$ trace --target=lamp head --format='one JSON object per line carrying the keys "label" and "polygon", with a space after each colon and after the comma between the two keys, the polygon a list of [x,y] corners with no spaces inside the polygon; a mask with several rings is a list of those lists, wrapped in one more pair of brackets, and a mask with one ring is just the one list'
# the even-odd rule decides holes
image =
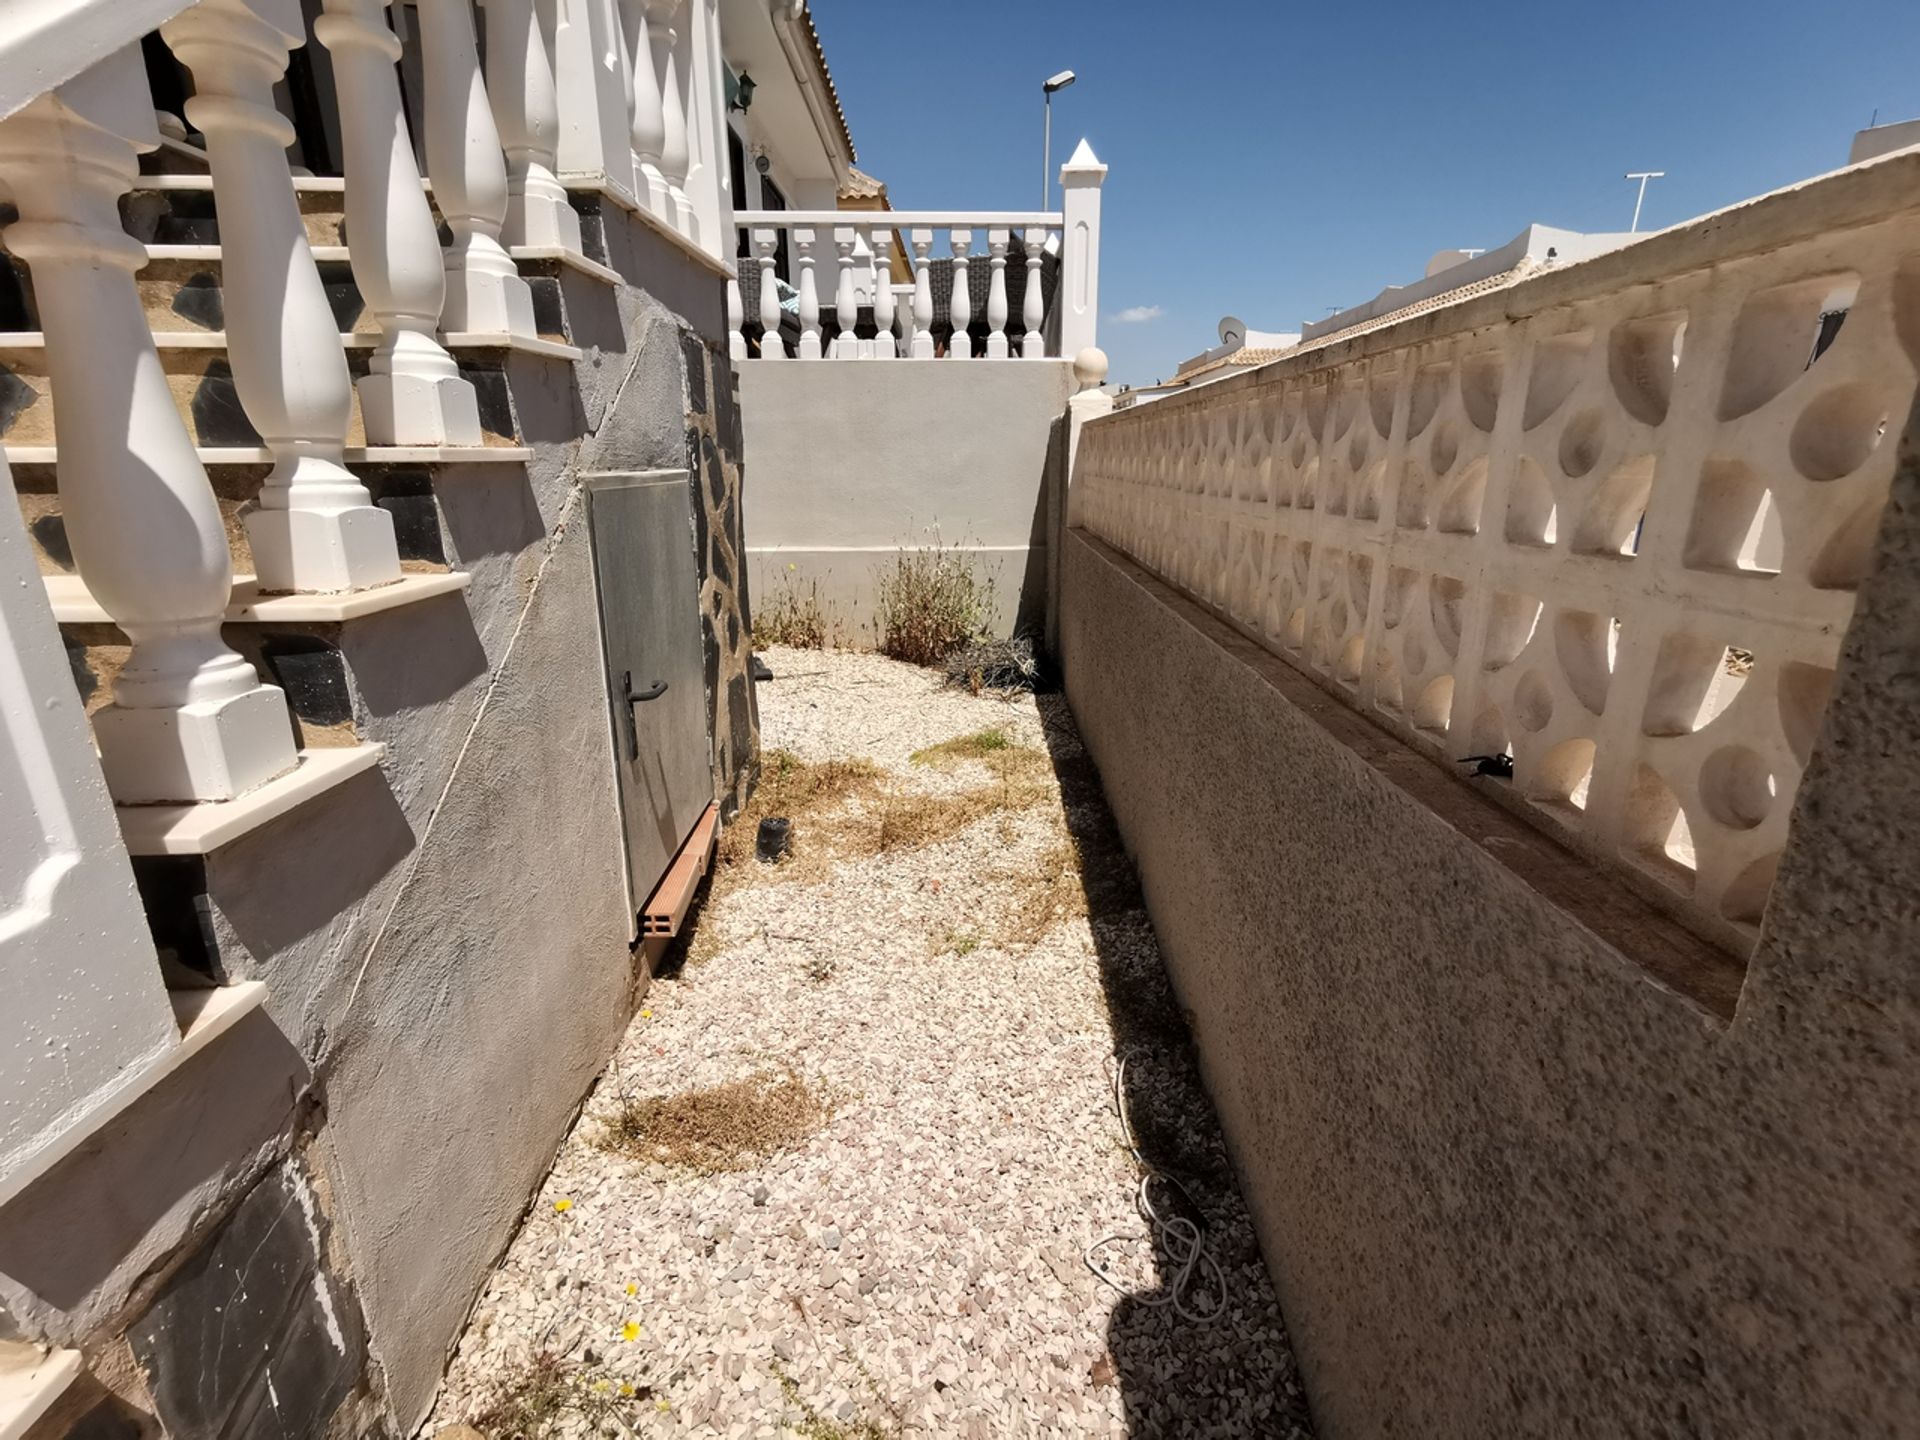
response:
{"label": "lamp head", "polygon": [[1049,95],[1074,83],[1076,76],[1072,70],[1063,70],[1045,81],[1043,87],[1043,93]]}

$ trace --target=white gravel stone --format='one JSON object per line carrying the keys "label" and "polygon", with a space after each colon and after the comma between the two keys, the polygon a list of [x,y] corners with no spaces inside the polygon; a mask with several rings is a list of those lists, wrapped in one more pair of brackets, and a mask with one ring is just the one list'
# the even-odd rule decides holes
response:
{"label": "white gravel stone", "polygon": [[[670,1094],[789,1066],[835,1101],[831,1122],[802,1145],[738,1173],[705,1177],[625,1159],[594,1143],[617,1088],[604,1081],[586,1106],[460,1340],[427,1432],[482,1415],[499,1385],[545,1348],[578,1361],[591,1349],[608,1379],[644,1390],[623,1418],[637,1435],[787,1436],[814,1417],[895,1435],[1311,1435],[1284,1326],[1212,1113],[1199,1087],[1149,925],[1119,867],[1117,847],[1087,842],[1110,823],[1084,783],[1084,757],[1059,699],[977,697],[941,686],[936,675],[875,656],[773,649],[765,655],[777,679],[758,688],[763,744],[810,759],[868,757],[904,787],[957,792],[989,781],[982,765],[912,766],[913,751],[990,727],[1053,753],[1078,801],[987,818],[938,845],[840,864],[819,884],[770,877],[729,890],[700,917],[723,941],[717,956],[654,984],[608,1072],[628,1094]],[[1133,1208],[1139,1175],[1112,1104],[1115,1050],[1127,1051],[1129,1104],[1141,1131],[1170,1137],[1227,1286],[1223,1319],[1191,1325],[1159,1306],[1170,1269]],[[1064,823],[1081,840],[1095,916],[1058,922],[1040,936],[1002,936],[990,921],[1013,875],[1062,843]],[[1131,1293],[1120,1294],[1087,1271],[1085,1247],[1114,1234],[1101,1258]],[[964,956],[946,943],[962,931],[980,938]]]}

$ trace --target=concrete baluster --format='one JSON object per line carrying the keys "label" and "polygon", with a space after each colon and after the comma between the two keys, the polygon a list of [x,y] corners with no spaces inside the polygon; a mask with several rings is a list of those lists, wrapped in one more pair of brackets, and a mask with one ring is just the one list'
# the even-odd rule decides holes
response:
{"label": "concrete baluster", "polygon": [[742,293],[736,275],[729,274],[726,284],[729,354],[731,359],[737,362],[748,358],[746,343],[742,328],[744,323],[744,310]]}
{"label": "concrete baluster", "polygon": [[896,305],[892,279],[891,257],[894,237],[890,230],[883,227],[870,231],[870,247],[873,258],[873,302],[875,333],[871,353],[874,358],[894,359],[897,353],[894,331],[896,319]]}
{"label": "concrete baluster", "polygon": [[1004,229],[989,229],[990,274],[987,313],[989,331],[985,345],[986,358],[1008,359],[1010,348],[1005,328],[1009,308],[1005,273],[1011,232]]}
{"label": "concrete baluster", "polygon": [[685,190],[692,161],[685,101],[680,78],[680,31],[675,23],[683,0],[666,0],[657,7],[657,41],[661,57],[661,96],[663,111],[663,140],[660,163],[672,203],[672,211],[661,216],[690,238],[694,233],[693,212]]}
{"label": "concrete baluster", "polygon": [[530,293],[500,241],[507,213],[508,182],[505,158],[482,77],[469,0],[418,0],[422,53],[427,162],[435,200],[452,236],[445,254],[446,295],[441,327],[449,332],[536,334]]}
{"label": "concrete baluster", "polygon": [[930,254],[933,238],[932,229],[912,229],[910,233],[910,243],[914,253],[915,287],[912,310],[913,330],[910,354],[915,359],[935,358],[935,344],[931,329],[934,311],[931,287]]}
{"label": "concrete baluster", "polygon": [[400,579],[392,517],[372,504],[368,491],[342,463],[352,407],[352,385],[337,326],[310,250],[286,156],[295,129],[274,107],[273,88],[285,74],[289,51],[305,41],[299,0],[204,0],[163,27],[162,37],[193,76],[195,94],[186,103],[186,116],[205,136],[220,227],[222,282],[229,359],[241,405],[274,457],[274,467],[245,523],[260,584],[267,591],[333,592],[368,588]]}
{"label": "concrete baluster", "polygon": [[798,306],[801,334],[798,344],[798,359],[819,359],[822,355],[822,338],[819,322],[819,308],[813,252],[816,234],[812,228],[795,228],[791,233],[799,267]]}
{"label": "concrete baluster", "polygon": [[649,212],[670,226],[675,223],[676,214],[668,184],[660,165],[666,144],[666,124],[650,12],[652,0],[627,0],[623,6],[632,59],[631,140],[636,166],[635,191]]}
{"label": "concrete baluster", "polygon": [[1023,297],[1022,315],[1024,328],[1021,349],[1022,358],[1044,358],[1046,346],[1043,331],[1045,309],[1042,282],[1042,269],[1047,231],[1039,228],[1029,228],[1023,237],[1026,254],[1026,281]]}
{"label": "concrete baluster", "polygon": [[502,239],[507,246],[557,247],[578,254],[581,249],[580,223],[555,172],[560,118],[554,68],[547,38],[555,23],[555,0],[483,0],[487,54],[484,78],[507,163],[507,204]]}
{"label": "concrete baluster", "polygon": [[753,244],[759,269],[759,284],[758,309],[763,331],[760,354],[763,360],[787,359],[784,342],[780,334],[781,308],[779,302],[775,269],[779,233],[771,228],[753,231]]}
{"label": "concrete baluster", "polygon": [[58,444],[58,482],[67,541],[86,586],[131,642],[130,656],[113,681],[113,702],[93,717],[108,787],[122,803],[229,800],[293,768],[297,760],[283,695],[221,641],[221,624],[231,591],[231,564],[221,512],[172,397],[133,278],[147,256],[122,229],[116,204],[137,176],[137,153],[159,141],[140,48],[119,51],[0,122],[0,173],[19,215],[5,230],[6,247],[31,270],[41,317]]}
{"label": "concrete baluster", "polygon": [[389,0],[323,0],[325,11],[314,23],[315,36],[331,55],[338,95],[345,189],[345,214],[352,274],[363,301],[380,326],[381,338],[358,388],[364,427],[369,444],[478,446],[481,436],[475,393],[436,338],[445,294],[443,262],[431,209],[423,190],[403,112],[395,67],[402,47],[385,20]]}
{"label": "concrete baluster", "polygon": [[854,252],[857,232],[852,228],[835,228],[834,238],[837,254],[837,273],[835,309],[838,331],[832,350],[833,357],[844,360],[859,359],[859,342],[856,334],[858,303],[854,277]]}
{"label": "concrete baluster", "polygon": [[968,259],[972,241],[972,231],[965,229],[954,229],[949,232],[953,260],[951,301],[949,311],[953,334],[949,342],[948,358],[972,358],[972,344],[968,329],[971,317],[971,305],[968,290]]}

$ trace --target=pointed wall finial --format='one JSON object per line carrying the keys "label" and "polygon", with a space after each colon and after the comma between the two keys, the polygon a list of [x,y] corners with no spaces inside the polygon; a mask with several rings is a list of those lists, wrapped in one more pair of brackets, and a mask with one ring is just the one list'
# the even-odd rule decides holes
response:
{"label": "pointed wall finial", "polygon": [[1061,184],[1067,187],[1093,185],[1099,185],[1105,178],[1108,167],[1098,160],[1087,139],[1083,138],[1061,170]]}

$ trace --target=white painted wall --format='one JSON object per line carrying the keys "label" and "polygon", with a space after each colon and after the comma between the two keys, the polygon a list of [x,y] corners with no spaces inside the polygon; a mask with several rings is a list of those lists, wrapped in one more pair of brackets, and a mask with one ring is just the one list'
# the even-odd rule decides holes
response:
{"label": "white painted wall", "polygon": [[[105,1114],[115,1112],[180,1041],[81,703],[16,505],[0,504],[0,815],[6,818],[0,833],[0,1203],[45,1171]],[[12,486],[4,458],[0,458],[0,483]]]}
{"label": "white painted wall", "polygon": [[936,526],[942,543],[966,549],[980,573],[995,575],[1002,627],[1011,629],[1024,600],[1038,613],[1045,567],[1029,581],[1045,543],[1044,499],[1052,434],[1075,386],[1070,361],[976,360],[961,365],[921,361],[743,365],[738,367],[744,432],[746,536],[753,603],[765,606],[786,581],[819,582],[821,594],[856,628],[870,620],[875,567],[889,565],[899,548],[927,544]]}

